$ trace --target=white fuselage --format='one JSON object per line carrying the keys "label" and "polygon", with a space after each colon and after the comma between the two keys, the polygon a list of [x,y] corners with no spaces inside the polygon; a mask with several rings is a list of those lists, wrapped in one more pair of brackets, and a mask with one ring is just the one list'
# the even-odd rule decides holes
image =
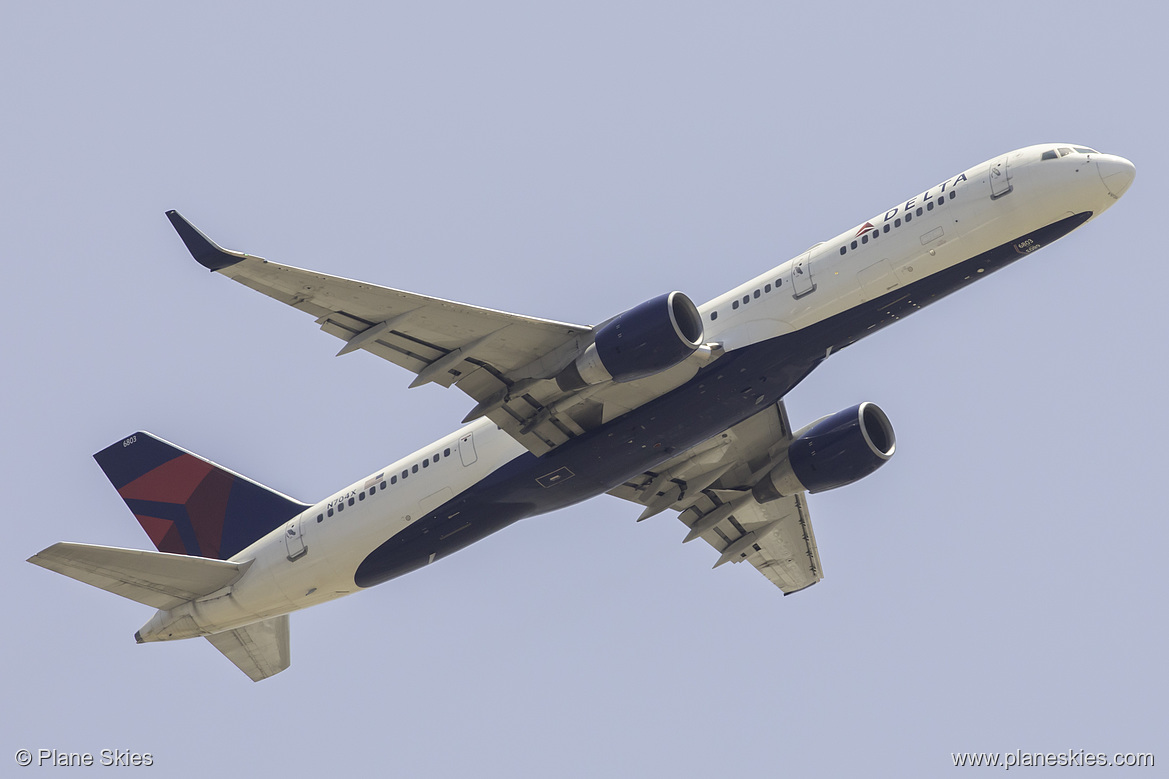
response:
{"label": "white fuselage", "polygon": [[[700,306],[707,341],[720,344],[724,353],[801,330],[902,287],[906,287],[1072,215],[1090,213],[1093,219],[1117,200],[1132,179],[1130,163],[1114,156],[1080,151],[1051,159],[1051,151],[1075,146],[1051,144],[1020,149],[964,171]],[[415,521],[527,452],[522,446],[485,417],[396,462],[320,502],[230,558],[236,562],[252,561],[245,574],[233,585],[204,598],[155,615],[139,633],[144,641],[186,638],[229,630],[356,592],[354,570],[374,550]],[[1013,248],[1022,256],[1035,248],[1024,241]],[[681,370],[679,384],[695,372]]]}

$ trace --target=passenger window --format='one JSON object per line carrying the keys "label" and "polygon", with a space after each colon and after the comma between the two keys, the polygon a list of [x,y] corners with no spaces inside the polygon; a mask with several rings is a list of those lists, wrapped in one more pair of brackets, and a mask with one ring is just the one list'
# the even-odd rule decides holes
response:
{"label": "passenger window", "polygon": [[404,480],[408,477],[409,472],[408,470],[404,470],[401,475]]}
{"label": "passenger window", "polygon": [[419,465],[418,464],[414,464],[411,469],[412,474],[413,473],[417,473],[419,469]]}
{"label": "passenger window", "polygon": [[711,322],[717,319],[718,313],[717,311],[712,311],[710,315]]}
{"label": "passenger window", "polygon": [[770,283],[769,283],[767,284],[766,284],[764,289],[765,293],[770,293],[772,287]]}
{"label": "passenger window", "polygon": [[318,514],[316,518],[316,522],[320,523],[322,522],[324,517],[323,514]]}
{"label": "passenger window", "polygon": [[362,502],[365,498],[365,493],[363,493],[365,492],[359,493],[358,500]]}
{"label": "passenger window", "polygon": [[738,309],[740,304],[738,300],[734,300],[732,304],[732,308],[734,309]]}
{"label": "passenger window", "polygon": [[894,223],[894,227],[900,227],[902,223],[902,221],[900,218],[896,218]]}
{"label": "passenger window", "polygon": [[753,298],[758,299],[759,298],[761,294],[760,290],[756,289],[753,294]]}
{"label": "passenger window", "polygon": [[384,481],[382,481],[380,485],[380,489],[385,490],[386,488],[386,482]]}
{"label": "passenger window", "polygon": [[327,512],[327,516],[331,517],[335,514],[333,508],[328,508],[326,514]]}
{"label": "passenger window", "polygon": [[451,449],[447,448],[443,450],[443,456],[445,457],[449,457],[451,453]]}
{"label": "passenger window", "polygon": [[883,227],[883,231],[884,233],[888,233],[891,229],[890,225],[886,223]]}
{"label": "passenger window", "polygon": [[847,247],[843,246],[841,246],[839,252],[841,255],[845,255],[847,250]]}
{"label": "passenger window", "polygon": [[348,500],[348,505],[352,507],[355,503],[355,499],[351,497]]}
{"label": "passenger window", "polygon": [[935,205],[933,201],[932,200],[927,203],[926,209],[929,211],[932,211]]}
{"label": "passenger window", "polygon": [[337,511],[339,512],[343,511],[343,510],[345,506],[343,502],[339,502],[337,506]]}

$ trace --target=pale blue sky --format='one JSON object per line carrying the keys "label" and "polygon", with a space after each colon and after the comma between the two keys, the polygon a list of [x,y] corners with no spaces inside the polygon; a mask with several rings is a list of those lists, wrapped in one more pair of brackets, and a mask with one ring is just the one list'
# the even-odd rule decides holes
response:
{"label": "pale blue sky", "polygon": [[[951,768],[951,751],[1150,751],[1169,762],[1165,555],[1169,537],[1162,494],[1166,457],[1164,300],[1165,10],[1149,2],[932,4],[618,3],[237,4],[57,4],[9,3],[1,23],[0,236],[10,309],[3,346],[8,553],[0,567],[5,587],[0,767],[20,748],[150,751],[160,775],[354,773],[447,776],[935,776]],[[149,549],[149,542],[89,455],[128,433],[144,428],[301,499],[314,501],[455,428],[472,403],[434,385],[407,392],[408,374],[366,353],[335,360],[336,343],[303,315],[207,272],[191,261],[162,213],[176,207],[223,245],[302,267],[531,315],[591,324],[672,288],[703,301],[973,164],[1015,147],[1068,140],[1131,158],[1137,182],[1114,210],[1061,242],[831,359],[788,397],[796,425],[864,399],[881,403],[898,431],[898,457],[866,481],[810,500],[825,581],[788,599],[747,566],[722,566],[667,513],[637,525],[638,508],[608,497],[516,525],[434,567],[292,617],[292,668],[254,685],[203,640],[135,647],[131,636],[151,610],[23,562],[59,539]]]}

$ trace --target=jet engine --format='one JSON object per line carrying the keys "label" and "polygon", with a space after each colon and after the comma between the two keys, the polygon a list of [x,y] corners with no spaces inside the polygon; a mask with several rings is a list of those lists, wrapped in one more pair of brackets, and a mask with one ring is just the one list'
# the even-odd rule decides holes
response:
{"label": "jet engine", "polygon": [[878,406],[870,402],[864,402],[818,420],[797,433],[787,450],[785,458],[754,486],[752,493],[758,502],[763,503],[801,492],[817,493],[850,484],[870,474],[892,457],[895,451],[895,435],[889,419]]}
{"label": "jet engine", "polygon": [[626,382],[659,373],[681,362],[702,345],[704,332],[701,317],[695,305],[685,294],[675,291],[658,296],[635,307],[598,326],[592,343],[555,378],[562,391],[570,391],[607,381]]}

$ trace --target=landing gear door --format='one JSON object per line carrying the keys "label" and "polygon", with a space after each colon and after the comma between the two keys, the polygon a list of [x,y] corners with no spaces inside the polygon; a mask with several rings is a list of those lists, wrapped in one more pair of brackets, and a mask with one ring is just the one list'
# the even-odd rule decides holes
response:
{"label": "landing gear door", "polygon": [[1010,193],[1013,189],[1008,168],[1008,157],[1002,157],[991,164],[989,175],[991,191],[991,199],[997,199]]}
{"label": "landing gear door", "polygon": [[473,438],[473,433],[469,433],[459,439],[459,453],[463,465],[468,466],[476,462],[477,458]]}
{"label": "landing gear door", "polygon": [[816,287],[812,277],[812,268],[810,260],[812,251],[809,251],[792,262],[790,273],[790,282],[792,286],[794,298],[799,298],[814,291]]}
{"label": "landing gear door", "polygon": [[298,517],[288,523],[285,527],[284,537],[286,544],[288,560],[293,561],[298,559],[306,555],[308,550],[304,539],[303,530],[302,517]]}

